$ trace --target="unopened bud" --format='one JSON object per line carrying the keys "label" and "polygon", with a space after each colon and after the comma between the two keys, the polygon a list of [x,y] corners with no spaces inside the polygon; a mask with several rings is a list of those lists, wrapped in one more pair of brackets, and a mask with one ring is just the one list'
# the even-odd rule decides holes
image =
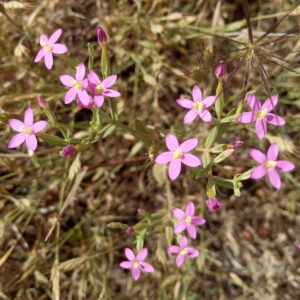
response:
{"label": "unopened bud", "polygon": [[102,26],[98,26],[97,29],[97,34],[98,42],[103,44],[107,43],[107,36]]}
{"label": "unopened bud", "polygon": [[220,60],[215,69],[215,74],[218,80],[219,79],[223,79],[227,74],[227,65],[225,61],[224,60]]}
{"label": "unopened bud", "polygon": [[41,108],[45,108],[47,106],[47,102],[44,96],[38,96],[37,101],[38,99],[38,103]]}
{"label": "unopened bud", "polygon": [[70,157],[74,156],[76,152],[76,148],[72,145],[68,145],[64,147],[63,147],[61,151],[62,158],[63,157]]}

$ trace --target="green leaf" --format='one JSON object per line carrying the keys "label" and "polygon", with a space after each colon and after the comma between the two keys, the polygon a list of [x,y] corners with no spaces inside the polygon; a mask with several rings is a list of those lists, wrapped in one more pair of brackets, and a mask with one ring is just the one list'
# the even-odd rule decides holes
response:
{"label": "green leaf", "polygon": [[149,146],[152,144],[151,135],[149,130],[140,120],[136,119],[135,122],[135,128],[134,135],[139,139],[146,145],[144,146]]}
{"label": "green leaf", "polygon": [[64,146],[68,143],[66,142],[62,139],[56,136],[44,133],[38,133],[38,136],[48,143],[49,145],[58,146]]}
{"label": "green leaf", "polygon": [[230,189],[233,189],[233,180],[227,179],[221,178],[223,177],[214,176],[213,178],[213,182],[214,181],[216,185]]}
{"label": "green leaf", "polygon": [[215,103],[215,108],[218,119],[220,120],[223,112],[224,104],[224,97],[223,88],[223,84],[222,80],[219,80],[218,83],[217,87],[216,92],[217,99]]}
{"label": "green leaf", "polygon": [[93,45],[90,43],[88,43],[88,56],[89,54],[88,67],[89,69],[93,69],[94,63],[95,51]]}
{"label": "green leaf", "polygon": [[217,140],[219,139],[224,132],[228,125],[226,124],[219,124],[217,125],[211,129],[206,138],[205,143],[205,148],[207,148],[207,149],[211,148],[216,141]]}

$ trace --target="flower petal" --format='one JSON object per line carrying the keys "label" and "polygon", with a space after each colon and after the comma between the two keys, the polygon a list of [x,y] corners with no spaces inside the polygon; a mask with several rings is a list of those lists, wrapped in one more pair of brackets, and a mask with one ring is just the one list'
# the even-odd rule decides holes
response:
{"label": "flower petal", "polygon": [[196,227],[192,224],[188,224],[187,226],[187,230],[189,234],[192,239],[196,239],[197,235]]}
{"label": "flower petal", "polygon": [[195,207],[193,202],[189,202],[186,208],[185,212],[186,216],[189,216],[190,217],[194,215],[195,211]]}
{"label": "flower petal", "polygon": [[254,111],[254,113],[261,109],[261,104],[259,100],[256,96],[252,94],[248,94],[247,97],[249,107]]}
{"label": "flower petal", "polygon": [[198,113],[201,119],[205,122],[211,122],[212,120],[212,116],[210,112],[208,110],[204,109]]}
{"label": "flower petal", "polygon": [[187,252],[187,256],[191,258],[195,258],[199,256],[199,251],[196,249],[192,247],[188,247],[186,248]]}
{"label": "flower petal", "polygon": [[18,133],[18,134],[11,138],[11,139],[8,144],[8,148],[15,148],[22,144],[25,140],[25,135],[22,133]]}
{"label": "flower petal", "polygon": [[154,272],[154,269],[152,265],[148,263],[144,262],[140,262],[140,269],[145,272],[149,273]]}
{"label": "flower petal", "polygon": [[178,254],[177,258],[176,259],[176,263],[177,267],[181,267],[183,264],[185,260],[185,256],[181,254]]}
{"label": "flower petal", "polygon": [[46,44],[48,44],[49,40],[48,42],[48,37],[47,36],[43,34],[43,35],[40,36],[40,44],[42,47]]}
{"label": "flower petal", "polygon": [[37,133],[45,129],[48,123],[46,122],[48,121],[41,120],[43,121],[39,121],[33,124],[32,127],[34,133]]}
{"label": "flower petal", "polygon": [[73,86],[72,82],[76,80],[71,76],[67,75],[61,75],[59,78],[62,84],[68,87],[73,87]]}
{"label": "flower petal", "polygon": [[33,109],[32,111],[31,107],[28,107],[25,112],[24,117],[24,124],[30,126],[33,124]]}
{"label": "flower petal", "polygon": [[24,126],[24,123],[19,120],[15,119],[9,119],[8,122],[9,126],[15,131],[20,132],[20,127]]}
{"label": "flower petal", "polygon": [[32,135],[26,136],[26,144],[28,149],[34,151],[37,149],[37,139],[35,135],[34,134],[30,134]]}
{"label": "flower petal", "polygon": [[270,113],[269,112],[266,116],[266,121],[271,124],[277,126],[282,126],[286,124],[285,120],[281,117],[278,115]]}
{"label": "flower petal", "polygon": [[203,101],[203,105],[204,104],[206,108],[209,107],[214,104],[217,98],[216,96],[208,96],[210,97],[206,97]]}
{"label": "flower petal", "polygon": [[178,104],[182,107],[190,109],[194,108],[193,107],[193,101],[190,101],[192,100],[181,98],[183,99],[178,99],[176,100],[177,104]]}
{"label": "flower petal", "polygon": [[259,179],[266,175],[267,171],[264,165],[261,165],[257,167],[252,170],[251,174],[251,178],[254,179]]}
{"label": "flower petal", "polygon": [[188,243],[188,238],[187,240],[186,236],[182,236],[180,242],[180,246],[181,248],[185,248],[186,247]]}
{"label": "flower petal", "polygon": [[185,153],[190,151],[194,149],[194,147],[195,149],[198,143],[198,139],[197,138],[193,138],[191,139],[185,140],[181,145],[180,143],[179,149],[180,147],[181,151]]}
{"label": "flower petal", "polygon": [[250,123],[255,122],[257,118],[255,113],[253,112],[245,112],[243,113],[237,117],[237,121],[240,123],[246,124]]}
{"label": "flower petal", "polygon": [[104,102],[104,96],[102,95],[95,95],[94,98],[94,102],[97,107],[100,108],[103,106]]}
{"label": "flower petal", "polygon": [[171,161],[168,169],[168,173],[169,177],[171,180],[175,180],[179,175],[181,171],[181,161],[176,159]]}
{"label": "flower petal", "polygon": [[187,112],[184,118],[184,124],[189,124],[194,121],[198,114],[196,110],[192,109],[188,112]]}
{"label": "flower petal", "polygon": [[256,134],[259,139],[264,139],[262,138],[266,135],[267,131],[267,124],[265,120],[257,119],[256,122]]}
{"label": "flower petal", "polygon": [[135,255],[133,251],[129,248],[125,248],[125,255],[129,261],[131,261],[135,260]]}
{"label": "flower petal", "polygon": [[63,54],[67,52],[68,50],[68,48],[63,44],[54,44],[52,47],[52,48],[51,52],[55,54]]}
{"label": "flower petal", "polygon": [[44,49],[45,48],[43,48],[39,50],[34,60],[34,62],[38,62],[44,57],[46,53]]}
{"label": "flower petal", "polygon": [[54,43],[58,40],[62,33],[62,29],[58,28],[60,29],[58,29],[51,35],[49,39],[49,43],[52,45],[54,45]]}
{"label": "flower petal", "polygon": [[73,87],[70,89],[69,89],[64,98],[64,103],[67,104],[71,103],[73,101],[77,94],[77,90]]}
{"label": "flower petal", "polygon": [[124,261],[120,263],[119,266],[124,269],[131,269],[133,267],[133,263],[129,261]]}
{"label": "flower petal", "polygon": [[140,278],[141,272],[139,268],[133,268],[132,271],[132,278],[136,281]]}
{"label": "flower petal", "polygon": [[268,161],[269,160],[276,161],[278,156],[279,150],[277,143],[272,143],[269,148],[267,154]]}
{"label": "flower petal", "polygon": [[88,76],[88,80],[93,84],[96,85],[100,84],[100,80],[98,76],[93,70],[89,70]]}
{"label": "flower petal", "polygon": [[206,222],[205,218],[198,216],[193,216],[192,219],[192,224],[200,226],[204,225]]}
{"label": "flower petal", "polygon": [[292,163],[288,161],[284,161],[280,160],[278,162],[277,160],[276,170],[278,171],[287,172],[292,171],[295,167],[296,166]]}
{"label": "flower petal", "polygon": [[78,92],[78,96],[80,100],[83,104],[87,106],[89,104],[90,100],[89,96],[87,92],[88,91],[81,89],[83,90],[79,90]]}
{"label": "flower petal", "polygon": [[181,219],[180,220],[185,218],[185,213],[182,209],[176,208],[174,208],[173,211],[174,218],[175,216],[177,219]]}
{"label": "flower petal", "polygon": [[182,163],[188,166],[193,167],[197,167],[201,165],[201,160],[199,158],[192,154],[186,153],[185,153],[181,161],[182,161]]}
{"label": "flower petal", "polygon": [[148,252],[147,248],[143,248],[143,250],[142,248],[138,254],[137,253],[136,259],[139,261],[144,261],[146,258],[148,254]]}
{"label": "flower petal", "polygon": [[53,66],[53,56],[51,52],[47,52],[44,57],[44,59],[45,65],[48,70],[51,70]]}
{"label": "flower petal", "polygon": [[268,175],[270,182],[276,189],[280,189],[281,187],[281,180],[279,175],[277,171],[273,169],[274,170],[268,170]]}
{"label": "flower petal", "polygon": [[160,154],[155,158],[155,162],[159,164],[164,164],[168,163],[173,159],[172,152],[164,152]]}
{"label": "flower petal", "polygon": [[177,234],[181,233],[182,232],[186,229],[186,224],[184,220],[183,220],[179,222],[175,225],[174,229],[174,233]]}
{"label": "flower petal", "polygon": [[196,85],[194,85],[192,91],[193,102],[194,101],[201,101],[202,99],[202,92],[200,88]]}
{"label": "flower petal", "polygon": [[80,64],[76,67],[76,76],[75,74],[76,81],[82,81],[84,79],[85,73],[85,65],[82,63]]}
{"label": "flower petal", "polygon": [[112,89],[104,89],[102,93],[104,93],[102,94],[108,97],[114,98],[119,97],[121,96],[120,92],[117,91]]}
{"label": "flower petal", "polygon": [[276,106],[278,102],[278,95],[274,95],[272,96],[266,100],[262,106],[262,109],[267,109],[268,111],[269,112],[273,110]]}
{"label": "flower petal", "polygon": [[173,134],[168,134],[166,137],[166,144],[167,148],[171,151],[175,151],[179,148],[179,144],[177,139],[176,136],[172,135]]}
{"label": "flower petal", "polygon": [[250,154],[253,159],[257,162],[261,164],[265,163],[267,159],[266,155],[260,151],[256,149],[250,149]]}
{"label": "flower petal", "polygon": [[168,254],[169,255],[175,254],[179,253],[180,249],[180,248],[179,246],[175,246],[173,245],[168,247],[168,252],[167,250]]}
{"label": "flower petal", "polygon": [[112,86],[115,83],[117,79],[117,75],[112,75],[108,77],[103,80],[102,83],[101,83],[104,88],[108,88]]}

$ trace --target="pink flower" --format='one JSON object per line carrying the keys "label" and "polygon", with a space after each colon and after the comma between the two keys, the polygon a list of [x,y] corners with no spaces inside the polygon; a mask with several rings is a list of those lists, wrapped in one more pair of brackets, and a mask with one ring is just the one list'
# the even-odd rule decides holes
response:
{"label": "pink flower", "polygon": [[88,86],[88,81],[85,77],[85,67],[83,63],[81,63],[76,67],[76,71],[75,80],[72,76],[66,75],[62,75],[59,77],[62,84],[70,88],[66,94],[64,99],[64,103],[67,104],[71,103],[75,98],[77,96],[83,105],[88,106],[90,101],[90,98],[86,90]]}
{"label": "pink flower", "polygon": [[221,79],[225,77],[227,74],[227,66],[226,62],[222,59],[223,60],[220,60],[216,67],[215,72],[215,76],[218,78],[216,79]]}
{"label": "pink flower", "polygon": [[97,29],[97,34],[98,42],[100,43],[104,43],[104,45],[107,41],[107,37],[105,32],[102,26],[98,26]]}
{"label": "pink flower", "polygon": [[94,107],[95,106],[93,97],[89,95],[89,101],[88,105],[84,105],[78,97],[76,101],[78,107],[82,109],[90,109]]}
{"label": "pink flower", "polygon": [[252,94],[248,94],[247,97],[249,107],[253,110],[250,112],[245,112],[240,115],[237,119],[238,122],[248,124],[246,123],[251,123],[256,122],[256,134],[259,139],[262,139],[266,135],[267,131],[267,123],[277,126],[282,126],[285,124],[285,120],[281,117],[270,112],[276,107],[278,100],[278,95],[272,96],[265,101],[262,106],[259,100],[256,96]]}
{"label": "pink flower", "polygon": [[147,248],[144,248],[135,256],[134,252],[130,249],[129,248],[125,248],[125,254],[128,260],[129,261],[125,261],[121,262],[119,266],[124,269],[131,269],[132,271],[132,277],[135,281],[139,279],[141,274],[141,271],[146,272],[154,272],[154,269],[152,265],[148,263],[144,262],[148,254],[148,252]]}
{"label": "pink flower", "polygon": [[176,263],[177,267],[181,267],[183,264],[185,260],[186,256],[187,256],[191,258],[195,258],[199,256],[199,251],[196,249],[192,247],[187,247],[188,243],[188,239],[184,236],[182,236],[180,242],[180,246],[178,246],[172,245],[168,247],[168,254],[170,255],[174,254],[178,254],[176,259]]}
{"label": "pink flower", "polygon": [[206,202],[207,208],[208,206],[209,211],[213,213],[220,209],[222,206],[219,200],[215,198],[209,198]]}
{"label": "pink flower", "polygon": [[295,165],[287,161],[277,160],[279,150],[278,149],[278,144],[274,143],[270,145],[266,155],[262,153],[262,152],[256,149],[251,149],[250,154],[253,159],[261,165],[253,169],[251,174],[251,178],[255,179],[259,179],[266,175],[267,175],[271,183],[276,189],[280,189],[281,185],[281,180],[278,172],[288,172],[294,169]]}
{"label": "pink flower", "polygon": [[45,65],[49,71],[50,69],[51,71],[53,64],[53,54],[63,54],[67,52],[68,51],[67,47],[63,44],[56,43],[62,33],[62,29],[58,29],[51,35],[49,39],[46,35],[41,35],[40,38],[40,44],[42,48],[40,49],[35,58],[34,62],[39,62],[43,57],[44,59]]}
{"label": "pink flower", "polygon": [[156,157],[155,162],[159,164],[165,164],[170,162],[168,173],[170,179],[175,180],[179,175],[181,171],[181,165],[182,163],[188,166],[193,167],[197,167],[201,165],[201,160],[197,157],[193,155],[188,153],[188,152],[192,150],[197,146],[198,141],[199,140],[195,138],[186,140],[180,146],[177,139],[173,134],[168,134],[166,138],[166,144],[169,151],[160,154]]}
{"label": "pink flower", "polygon": [[68,146],[64,146],[61,151],[62,158],[63,157],[71,157],[75,155],[76,153],[76,148],[72,145],[66,145]]}
{"label": "pink flower", "polygon": [[37,149],[37,139],[35,134],[43,130],[44,130],[47,125],[47,122],[42,120],[35,123],[33,123],[33,112],[31,108],[30,107],[26,109],[24,116],[24,122],[20,121],[16,119],[9,119],[8,122],[9,126],[15,131],[19,133],[13,137],[9,142],[8,144],[8,148],[15,148],[19,146],[25,141],[28,149],[34,151]]}
{"label": "pink flower", "polygon": [[216,96],[210,96],[202,100],[202,92],[200,88],[196,85],[195,84],[192,91],[192,95],[193,101],[188,99],[183,98],[181,99],[177,99],[176,102],[181,106],[190,110],[189,111],[185,116],[184,119],[184,124],[188,124],[194,121],[197,116],[198,116],[205,122],[210,122],[212,121],[212,117],[211,113],[206,109],[215,103],[216,99]]}
{"label": "pink flower", "polygon": [[182,210],[178,208],[174,208],[173,210],[173,214],[179,221],[176,225],[174,229],[174,233],[177,234],[182,232],[186,230],[192,239],[196,239],[197,234],[196,227],[196,226],[200,226],[205,225],[206,221],[203,217],[199,216],[194,216],[195,211],[195,207],[192,201],[187,206],[185,212]]}
{"label": "pink flower", "polygon": [[94,94],[94,102],[97,107],[102,107],[104,103],[104,96],[110,97],[112,98],[119,97],[121,94],[117,91],[109,88],[116,82],[117,78],[117,75],[112,75],[106,78],[101,82],[99,78],[96,73],[92,70],[90,70],[88,75],[88,79],[90,83],[89,88],[90,92]]}

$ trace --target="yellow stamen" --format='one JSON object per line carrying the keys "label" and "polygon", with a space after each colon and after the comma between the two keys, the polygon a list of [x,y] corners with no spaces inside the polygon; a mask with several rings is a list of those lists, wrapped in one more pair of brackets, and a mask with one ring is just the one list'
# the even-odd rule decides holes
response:
{"label": "yellow stamen", "polygon": [[139,267],[139,263],[136,259],[133,264],[134,269],[135,268],[138,268]]}
{"label": "yellow stamen", "polygon": [[190,224],[192,220],[192,218],[190,217],[186,217],[185,222],[187,223],[185,224]]}
{"label": "yellow stamen", "polygon": [[274,168],[275,166],[276,168],[277,162],[275,161],[269,160],[265,163],[265,167],[269,170]]}
{"label": "yellow stamen", "polygon": [[263,109],[259,111],[256,113],[257,118],[260,119],[264,119],[266,116],[268,112],[268,110],[267,109]]}
{"label": "yellow stamen", "polygon": [[32,131],[32,127],[24,125],[23,125],[21,126],[20,127],[20,131],[27,136],[32,134],[33,130]]}
{"label": "yellow stamen", "polygon": [[193,108],[197,111],[201,111],[203,108],[203,102],[201,101],[197,102],[196,101],[193,105]]}
{"label": "yellow stamen", "polygon": [[49,44],[45,44],[47,45],[43,46],[45,51],[48,52],[50,52],[52,50],[52,46]]}
{"label": "yellow stamen", "polygon": [[72,80],[71,85],[72,83],[73,87],[75,87],[76,90],[80,90],[82,87],[82,82],[77,82],[76,80]]}
{"label": "yellow stamen", "polygon": [[96,91],[100,93],[101,91],[102,93],[103,88],[102,84],[98,84],[96,87]]}
{"label": "yellow stamen", "polygon": [[187,254],[187,252],[186,248],[184,248],[180,250],[180,254],[185,255]]}
{"label": "yellow stamen", "polygon": [[181,150],[179,149],[177,149],[177,150],[173,152],[173,158],[177,159],[181,159],[183,156],[183,154]]}

